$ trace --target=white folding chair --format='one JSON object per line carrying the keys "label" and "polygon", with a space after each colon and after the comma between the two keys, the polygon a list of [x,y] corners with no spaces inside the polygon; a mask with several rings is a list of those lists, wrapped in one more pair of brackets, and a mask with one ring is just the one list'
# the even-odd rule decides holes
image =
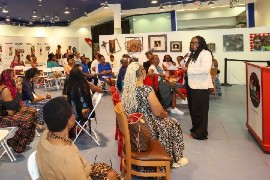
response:
{"label": "white folding chair", "polygon": [[[89,120],[91,120],[95,118],[91,118],[91,116],[94,112],[98,105],[101,100],[103,94],[102,93],[98,93],[97,97],[95,98],[94,97],[96,96],[93,96],[93,100],[95,99],[95,102],[93,102],[94,106],[93,109],[89,115],[86,122],[82,125],[81,126],[80,121],[75,121],[76,123],[76,136],[74,140],[74,144],[75,142],[81,133],[83,131],[87,133],[96,143],[98,145],[100,145],[99,140],[98,142],[97,134],[93,128],[91,128],[91,133],[92,131],[94,135],[90,134],[86,129],[88,121]],[[77,127],[79,126],[81,128],[79,132],[78,134],[77,132]],[[89,123],[89,127],[89,129],[91,125]],[[92,122],[88,122],[90,123]]]}
{"label": "white folding chair", "polygon": [[0,128],[0,141],[1,145],[4,149],[4,152],[1,154],[0,159],[6,152],[9,158],[10,158],[11,162],[16,161],[16,159],[10,148],[7,144],[7,139],[11,138],[13,137],[15,133],[18,128],[16,127],[8,127],[4,128]]}
{"label": "white folding chair", "polygon": [[33,152],[32,152],[28,158],[27,165],[28,171],[32,180],[36,180],[39,179],[40,176],[39,173],[38,167],[36,161],[36,151],[35,151]]}
{"label": "white folding chair", "polygon": [[37,67],[39,68],[37,69],[42,71],[42,75],[38,77],[43,79],[44,90],[56,88],[57,87],[52,85],[57,83],[55,83],[55,78],[52,77],[53,73],[52,72],[52,68],[41,67]]}

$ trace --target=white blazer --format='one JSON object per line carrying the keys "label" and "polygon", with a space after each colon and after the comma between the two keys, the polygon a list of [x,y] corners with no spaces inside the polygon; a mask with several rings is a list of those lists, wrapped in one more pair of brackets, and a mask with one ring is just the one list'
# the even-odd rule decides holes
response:
{"label": "white blazer", "polygon": [[213,85],[210,73],[211,68],[212,64],[212,56],[210,52],[206,50],[202,50],[197,59],[195,62],[191,61],[190,62],[188,66],[187,75],[188,73],[188,83],[191,89],[204,89],[213,88]]}

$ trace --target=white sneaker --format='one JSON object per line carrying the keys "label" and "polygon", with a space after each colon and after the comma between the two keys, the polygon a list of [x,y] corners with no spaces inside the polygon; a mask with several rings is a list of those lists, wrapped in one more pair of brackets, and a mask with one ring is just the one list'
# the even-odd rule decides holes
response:
{"label": "white sneaker", "polygon": [[184,101],[182,98],[181,103],[182,104],[188,104],[187,97]]}
{"label": "white sneaker", "polygon": [[170,167],[174,168],[178,168],[182,166],[181,165],[177,163],[172,163],[174,164]]}
{"label": "white sneaker", "polygon": [[188,162],[188,159],[183,157],[184,158],[182,158],[176,163],[180,165],[180,167],[182,167],[188,164],[189,160]]}
{"label": "white sneaker", "polygon": [[174,113],[180,115],[184,115],[184,112],[183,112],[176,108],[172,109],[171,108],[171,113]]}

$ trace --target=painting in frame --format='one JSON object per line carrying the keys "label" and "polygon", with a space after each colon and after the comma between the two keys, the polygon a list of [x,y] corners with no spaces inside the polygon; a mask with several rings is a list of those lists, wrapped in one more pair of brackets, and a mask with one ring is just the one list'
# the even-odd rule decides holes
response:
{"label": "painting in frame", "polygon": [[148,40],[149,50],[153,52],[167,52],[167,36],[166,34],[162,34],[160,35],[150,35],[148,36]]}

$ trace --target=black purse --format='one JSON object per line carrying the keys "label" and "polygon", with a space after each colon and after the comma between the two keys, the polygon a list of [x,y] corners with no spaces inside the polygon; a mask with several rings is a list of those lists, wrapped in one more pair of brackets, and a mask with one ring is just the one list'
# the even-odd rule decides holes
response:
{"label": "black purse", "polygon": [[133,113],[128,116],[128,126],[130,135],[131,149],[133,151],[141,152],[150,150],[151,144],[151,132],[149,127],[142,113]]}

